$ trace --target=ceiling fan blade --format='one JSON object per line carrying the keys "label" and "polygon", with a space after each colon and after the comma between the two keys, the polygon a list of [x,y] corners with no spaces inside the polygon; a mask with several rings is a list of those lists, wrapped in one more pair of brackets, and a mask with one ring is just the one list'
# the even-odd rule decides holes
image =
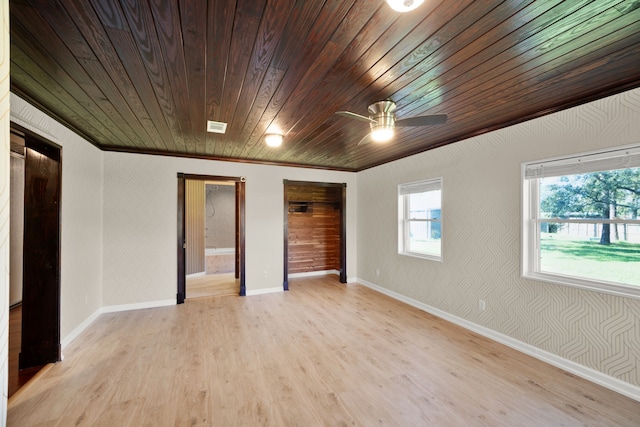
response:
{"label": "ceiling fan blade", "polygon": [[372,134],[368,133],[355,145],[365,145],[371,142],[372,141],[370,137],[370,135]]}
{"label": "ceiling fan blade", "polygon": [[354,119],[365,122],[370,123],[370,122],[377,123],[377,121],[365,116],[360,115],[352,112],[346,111],[337,111],[339,112],[334,113],[345,117]]}
{"label": "ceiling fan blade", "polygon": [[435,115],[431,115],[414,117],[395,121],[395,126],[399,127],[416,126],[424,126],[442,124],[446,123],[448,117],[447,114],[439,114]]}

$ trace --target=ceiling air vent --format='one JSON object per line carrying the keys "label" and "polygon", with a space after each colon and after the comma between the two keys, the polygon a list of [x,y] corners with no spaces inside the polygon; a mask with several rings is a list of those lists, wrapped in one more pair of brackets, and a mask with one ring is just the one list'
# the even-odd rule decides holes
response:
{"label": "ceiling air vent", "polygon": [[210,121],[211,120],[207,121],[207,131],[213,133],[218,133],[222,134],[226,133],[227,123],[222,122]]}

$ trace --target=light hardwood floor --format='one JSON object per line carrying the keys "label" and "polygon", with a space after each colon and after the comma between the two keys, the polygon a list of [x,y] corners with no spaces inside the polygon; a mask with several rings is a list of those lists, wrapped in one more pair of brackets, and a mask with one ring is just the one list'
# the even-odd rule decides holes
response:
{"label": "light hardwood floor", "polygon": [[9,319],[9,341],[8,364],[8,397],[12,396],[25,384],[34,376],[37,374],[41,367],[35,367],[23,370],[19,370],[19,355],[21,351],[22,314],[22,306],[20,305],[10,310]]}
{"label": "light hardwood floor", "polygon": [[65,349],[65,359],[50,369],[8,406],[8,425],[38,425],[171,426],[175,425],[250,426],[390,425],[395,426],[554,426],[563,425],[640,426],[640,403],[567,373],[359,285],[342,285],[332,277],[290,280],[290,292],[246,297],[200,298],[187,301],[184,305],[117,313],[104,314]]}
{"label": "light hardwood floor", "polygon": [[193,298],[219,296],[239,295],[240,286],[239,279],[235,279],[235,273],[231,273],[209,274],[201,276],[191,277],[186,279],[186,298]]}

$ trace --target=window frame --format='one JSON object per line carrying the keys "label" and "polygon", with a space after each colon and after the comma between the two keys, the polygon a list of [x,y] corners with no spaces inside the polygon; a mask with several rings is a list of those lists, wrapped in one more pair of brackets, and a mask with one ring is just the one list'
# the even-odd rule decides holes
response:
{"label": "window frame", "polygon": [[[443,177],[439,177],[399,184],[397,188],[398,200],[398,254],[418,258],[442,262],[443,260],[443,247],[442,243],[443,237],[443,221],[444,213],[442,199],[443,201]],[[429,253],[418,252],[409,250],[410,236],[410,226],[411,222],[438,223],[440,228],[440,255]],[[440,191],[440,214],[439,218],[432,218],[418,219],[409,217],[409,195],[414,194],[425,193],[429,191]],[[423,188],[425,191],[418,191]]]}
{"label": "window frame", "polygon": [[[632,298],[640,298],[640,286],[558,273],[540,271],[540,224],[544,223],[567,224],[571,223],[598,224],[640,224],[640,220],[624,219],[584,219],[540,218],[540,192],[539,179],[546,177],[575,175],[600,171],[622,169],[614,166],[604,169],[593,165],[614,165],[620,161],[623,169],[640,167],[640,145],[631,145],[574,155],[521,163],[521,186],[522,190],[521,205],[522,218],[521,259],[521,277],[529,279]],[[534,176],[536,168],[547,171]]]}

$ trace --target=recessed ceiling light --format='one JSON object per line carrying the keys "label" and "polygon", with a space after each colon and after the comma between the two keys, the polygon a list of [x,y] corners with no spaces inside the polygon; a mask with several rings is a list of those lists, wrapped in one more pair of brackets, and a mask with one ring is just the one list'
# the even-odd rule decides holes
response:
{"label": "recessed ceiling light", "polygon": [[218,122],[209,120],[208,122],[207,120],[207,132],[224,134],[226,132],[227,124],[227,123],[222,122]]}

